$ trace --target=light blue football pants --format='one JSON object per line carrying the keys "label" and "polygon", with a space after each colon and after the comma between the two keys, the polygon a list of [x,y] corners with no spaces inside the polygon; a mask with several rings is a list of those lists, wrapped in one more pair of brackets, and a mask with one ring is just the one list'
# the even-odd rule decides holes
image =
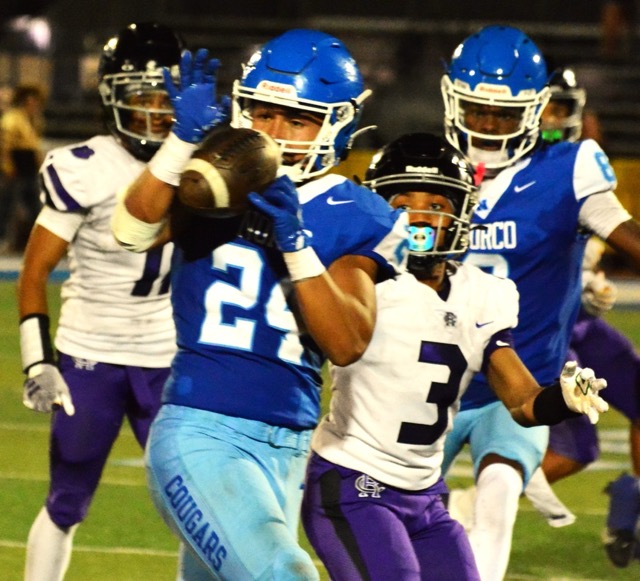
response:
{"label": "light blue football pants", "polygon": [[182,575],[185,581],[199,581],[203,579],[238,580],[317,580],[319,575],[310,557],[297,542],[300,505],[311,430],[299,432],[262,423],[186,407],[164,404],[152,425],[146,452],[147,477],[153,500],[162,517],[187,548],[181,556]]}
{"label": "light blue football pants", "polygon": [[473,463],[474,477],[477,481],[479,464],[487,454],[494,453],[519,463],[524,470],[524,485],[526,485],[532,474],[539,465],[546,450],[549,437],[549,426],[523,427],[516,422],[502,402],[498,401],[481,407],[462,411],[455,416],[452,431],[446,435],[442,470],[444,475],[465,443],[469,443]]}

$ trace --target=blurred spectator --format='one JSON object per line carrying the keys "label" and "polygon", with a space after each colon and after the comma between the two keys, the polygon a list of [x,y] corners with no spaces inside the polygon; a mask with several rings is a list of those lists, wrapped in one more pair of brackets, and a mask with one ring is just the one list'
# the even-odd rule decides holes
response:
{"label": "blurred spectator", "polygon": [[0,194],[0,243],[4,251],[19,252],[23,250],[31,228],[40,209],[38,181],[38,169],[43,160],[43,152],[41,146],[41,138],[44,124],[43,111],[46,97],[43,89],[36,85],[25,85],[15,87],[10,107],[5,111],[0,122],[0,158],[4,180],[3,190]]}
{"label": "blurred spectator", "polygon": [[600,16],[601,34],[601,47],[602,55],[606,60],[615,61],[628,59],[631,54],[636,14],[636,0],[603,0]]}

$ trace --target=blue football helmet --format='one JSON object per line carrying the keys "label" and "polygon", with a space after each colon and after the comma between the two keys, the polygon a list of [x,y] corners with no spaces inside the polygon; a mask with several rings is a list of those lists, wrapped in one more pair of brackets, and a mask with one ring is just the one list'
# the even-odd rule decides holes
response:
{"label": "blue football helmet", "polygon": [[[363,184],[390,202],[398,194],[420,191],[444,196],[451,202],[453,213],[431,210],[407,210],[410,216],[408,270],[419,278],[430,273],[433,265],[451,258],[460,258],[468,249],[471,218],[477,203],[477,188],[475,184],[475,173],[473,167],[462,153],[454,148],[441,137],[427,133],[410,133],[402,136],[387,144],[375,154],[366,172]],[[434,216],[434,225],[418,219],[426,214]],[[440,230],[445,231],[441,245],[436,246],[435,242],[440,238]]]}
{"label": "blue football helmet", "polygon": [[550,95],[549,104],[556,103],[566,106],[568,116],[561,120],[557,119],[552,122],[546,121],[544,114],[541,123],[541,135],[546,142],[551,143],[562,141],[577,142],[582,134],[583,114],[586,101],[586,91],[577,81],[574,70],[568,67],[556,69],[551,75],[549,81]]}
{"label": "blue football helmet", "polygon": [[[528,153],[535,146],[539,136],[540,117],[549,96],[547,67],[541,52],[529,37],[517,28],[495,25],[486,27],[464,40],[454,51],[451,62],[442,79],[441,87],[445,108],[445,135],[450,143],[468,155],[473,163],[482,162],[488,170],[508,167]],[[465,108],[468,104],[485,105],[510,109],[519,120],[517,130],[505,135],[481,133],[472,130],[465,124]],[[473,146],[472,137],[485,142],[497,142],[500,148],[496,151],[483,151]]]}
{"label": "blue football helmet", "polygon": [[254,100],[310,112],[324,120],[314,141],[297,142],[278,140],[283,154],[305,154],[305,158],[292,166],[283,166],[282,170],[295,182],[302,182],[326,172],[345,158],[350,147],[350,141],[359,121],[363,102],[372,92],[365,89],[362,77],[355,61],[341,41],[320,31],[299,29],[289,31],[270,41],[255,52],[244,67],[242,78],[234,83],[233,94],[232,127],[251,127],[251,105]]}

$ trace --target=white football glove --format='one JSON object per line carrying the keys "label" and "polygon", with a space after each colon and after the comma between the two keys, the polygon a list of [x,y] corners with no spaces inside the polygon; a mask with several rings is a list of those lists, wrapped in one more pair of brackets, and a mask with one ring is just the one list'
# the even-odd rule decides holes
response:
{"label": "white football glove", "polygon": [[24,383],[23,404],[30,409],[41,412],[49,412],[61,406],[68,416],[72,416],[75,412],[68,386],[55,365],[48,363],[39,363],[29,368],[27,378]]}
{"label": "white football glove", "polygon": [[560,384],[565,403],[570,410],[587,415],[592,424],[596,424],[599,419],[599,414],[608,411],[610,405],[597,394],[608,385],[604,378],[596,378],[593,370],[589,368],[579,368],[574,360],[565,363],[560,378]]}
{"label": "white football glove", "polygon": [[606,278],[604,272],[600,271],[596,273],[586,271],[583,274],[583,286],[581,298],[583,307],[589,314],[599,317],[609,311],[614,305],[617,299],[618,290],[615,284]]}

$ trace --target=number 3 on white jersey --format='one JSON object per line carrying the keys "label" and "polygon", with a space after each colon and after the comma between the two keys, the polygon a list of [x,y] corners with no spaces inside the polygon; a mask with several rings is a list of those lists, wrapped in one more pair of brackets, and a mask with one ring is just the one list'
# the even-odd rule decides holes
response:
{"label": "number 3 on white jersey", "polygon": [[[255,332],[257,323],[255,319],[238,317],[231,323],[223,323],[222,318],[223,305],[235,305],[249,312],[257,305],[260,294],[264,264],[262,257],[258,251],[254,249],[229,243],[215,250],[213,254],[213,268],[225,272],[231,267],[240,269],[239,282],[237,286],[221,281],[215,281],[206,291],[204,300],[206,312],[198,342],[250,351],[253,350]],[[288,307],[282,285],[277,282],[272,289],[264,309],[265,322],[271,327],[285,333],[281,340],[277,355],[281,360],[300,365],[304,349],[300,341],[299,334],[294,315]]]}

